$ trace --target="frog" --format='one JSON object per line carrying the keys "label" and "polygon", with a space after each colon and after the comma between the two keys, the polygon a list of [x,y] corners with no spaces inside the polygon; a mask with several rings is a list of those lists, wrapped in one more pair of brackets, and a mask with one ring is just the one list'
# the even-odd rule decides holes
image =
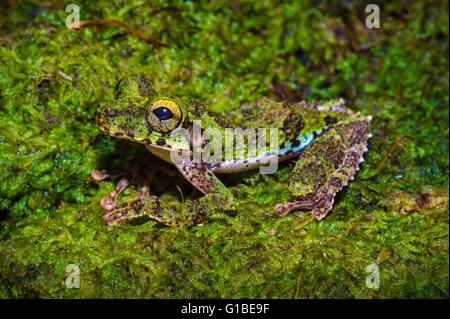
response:
{"label": "frog", "polygon": [[[191,226],[206,223],[214,213],[226,213],[234,211],[238,203],[232,193],[218,177],[223,174],[255,170],[267,166],[275,159],[279,162],[295,160],[295,164],[289,176],[287,187],[293,199],[288,202],[277,204],[273,209],[274,216],[282,217],[296,211],[309,211],[320,222],[332,209],[336,195],[354,178],[364,159],[364,153],[368,151],[369,130],[372,117],[349,109],[342,98],[325,101],[306,101],[294,102],[278,101],[265,97],[237,106],[232,112],[213,112],[207,107],[193,99],[186,100],[170,94],[159,94],[144,75],[128,75],[119,80],[114,90],[114,98],[99,105],[96,116],[96,126],[109,136],[134,143],[143,144],[150,153],[176,169],[202,196],[188,203],[176,204],[165,202],[158,196],[149,194],[140,196],[126,205],[110,209],[102,216],[107,225],[116,225],[124,221],[144,216],[169,226]],[[203,146],[210,140],[202,137],[192,137],[195,123],[203,131],[213,128],[226,135],[226,130],[232,128],[276,128],[276,147],[269,146],[257,154],[244,153],[244,157],[237,158],[223,157],[205,162],[193,160],[190,156],[172,156],[179,153],[192,154],[192,150]],[[182,130],[188,134],[173,134]]]}

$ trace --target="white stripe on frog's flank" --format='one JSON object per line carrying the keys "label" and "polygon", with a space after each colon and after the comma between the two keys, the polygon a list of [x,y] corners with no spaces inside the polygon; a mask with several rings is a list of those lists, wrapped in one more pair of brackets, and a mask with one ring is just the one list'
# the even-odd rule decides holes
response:
{"label": "white stripe on frog's flank", "polygon": [[[285,156],[290,154],[293,153],[298,155],[305,147],[311,143],[314,138],[314,134],[307,134],[309,135],[304,135],[298,136],[295,140],[290,142],[283,148],[278,151],[278,155],[281,157],[281,156]],[[322,133],[322,130],[321,130],[317,132],[318,135]],[[296,143],[293,142],[295,141]],[[295,146],[293,145],[296,144]]]}
{"label": "white stripe on frog's flank", "polygon": [[[314,140],[314,134],[310,134],[306,135],[302,135],[297,137],[294,141],[287,143],[287,145],[281,149],[267,152],[251,158],[236,160],[230,160],[212,164],[209,169],[216,173],[231,173],[249,170],[268,165],[275,159],[279,162],[297,157],[305,147],[309,145]],[[320,135],[323,131],[321,130],[315,133]]]}

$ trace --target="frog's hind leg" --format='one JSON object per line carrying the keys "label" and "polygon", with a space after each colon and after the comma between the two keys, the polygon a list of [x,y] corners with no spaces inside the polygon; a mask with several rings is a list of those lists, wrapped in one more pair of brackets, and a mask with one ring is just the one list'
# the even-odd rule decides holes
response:
{"label": "frog's hind leg", "polygon": [[369,121],[359,121],[354,123],[336,125],[318,138],[307,148],[302,153],[290,177],[289,189],[296,198],[293,202],[276,205],[275,210],[277,215],[283,216],[292,211],[302,209],[310,210],[317,220],[323,219],[332,208],[335,195],[352,180],[354,176],[359,169],[359,165],[363,160],[363,155],[367,150],[367,142],[370,135],[368,131]]}

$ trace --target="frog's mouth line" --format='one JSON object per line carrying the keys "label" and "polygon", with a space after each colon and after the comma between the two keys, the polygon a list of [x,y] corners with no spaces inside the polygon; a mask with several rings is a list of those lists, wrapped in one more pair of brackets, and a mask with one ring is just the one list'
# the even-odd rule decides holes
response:
{"label": "frog's mouth line", "polygon": [[[149,146],[152,148],[156,148],[162,151],[170,152],[175,150],[168,144],[166,144],[165,140],[162,138],[152,142],[152,140],[148,137],[139,138],[135,136],[132,131],[130,126],[127,130],[124,126],[121,130],[116,132],[112,130],[104,125],[97,125],[98,128],[107,135],[115,138],[145,145],[146,147]],[[129,134],[123,134],[124,130]]]}

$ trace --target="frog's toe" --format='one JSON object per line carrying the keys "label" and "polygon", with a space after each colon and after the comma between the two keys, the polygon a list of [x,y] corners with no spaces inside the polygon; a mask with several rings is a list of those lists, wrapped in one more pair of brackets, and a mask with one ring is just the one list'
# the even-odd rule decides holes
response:
{"label": "frog's toe", "polygon": [[298,210],[309,210],[313,209],[314,205],[314,202],[310,199],[306,199],[302,198],[304,199],[297,199],[291,202],[276,205],[275,208],[275,214],[281,217],[285,216],[291,212]]}
{"label": "frog's toe", "polygon": [[126,189],[129,183],[127,179],[124,178],[120,180],[116,186],[115,190],[111,192],[111,193],[104,197],[100,200],[100,204],[104,210],[108,211],[112,211],[116,209],[116,202],[117,198],[120,194],[122,192]]}
{"label": "frog's toe", "polygon": [[290,206],[294,203],[287,203],[285,204],[277,204],[275,207],[275,214],[278,216],[283,217],[281,216],[285,216],[291,211],[295,209]]}
{"label": "frog's toe", "polygon": [[104,180],[110,177],[110,175],[104,170],[92,170],[90,174],[91,179],[97,182]]}
{"label": "frog's toe", "polygon": [[311,214],[318,220],[320,220],[324,218],[331,210],[333,206],[334,199],[332,198],[329,200],[328,200],[317,203],[317,207],[316,205],[311,211]]}
{"label": "frog's toe", "polygon": [[333,196],[322,196],[318,197],[300,197],[295,200],[291,202],[275,205],[275,214],[280,217],[285,216],[291,212],[299,210],[310,210],[312,215],[318,220],[320,220],[324,218],[332,208],[334,200]]}
{"label": "frog's toe", "polygon": [[106,211],[113,211],[116,207],[116,201],[109,193],[108,195],[104,197],[100,200],[100,204],[102,208]]}
{"label": "frog's toe", "polygon": [[110,212],[103,215],[103,220],[110,226],[114,225],[125,219],[126,213],[125,215],[122,211],[121,213],[121,209],[115,209]]}

